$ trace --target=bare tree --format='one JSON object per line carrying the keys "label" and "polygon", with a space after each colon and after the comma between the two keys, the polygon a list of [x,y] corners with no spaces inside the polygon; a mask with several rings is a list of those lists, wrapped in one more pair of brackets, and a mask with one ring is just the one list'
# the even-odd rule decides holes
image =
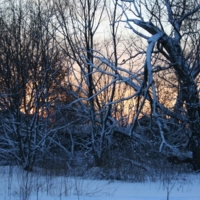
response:
{"label": "bare tree", "polygon": [[44,1],[26,2],[14,2],[10,1],[5,5],[5,12],[2,13],[1,23],[4,28],[4,34],[1,35],[1,62],[0,66],[1,74],[1,85],[2,89],[0,99],[1,97],[1,144],[3,157],[14,158],[19,164],[23,165],[25,170],[31,170],[36,162],[45,156],[50,149],[54,137],[56,133],[61,127],[57,127],[53,121],[53,115],[55,111],[55,104],[62,95],[58,93],[58,86],[55,80],[63,79],[62,70],[62,65],[59,50],[54,43],[55,34],[50,23],[52,12],[51,5]]}
{"label": "bare tree", "polygon": [[[160,152],[164,144],[175,151],[175,147],[166,141],[163,126],[159,112],[161,111],[167,115],[178,120],[178,123],[187,123],[191,131],[191,135],[188,135],[188,147],[193,153],[194,168],[199,169],[200,167],[199,159],[200,145],[199,122],[200,109],[199,106],[198,83],[195,81],[199,74],[199,39],[199,25],[197,24],[200,16],[199,12],[200,8],[198,1],[171,1],[167,0],[159,1],[155,0],[150,2],[146,1],[139,1],[125,0],[118,4],[122,9],[125,19],[124,21],[129,29],[135,34],[147,41],[146,56],[143,68],[143,76],[142,87],[138,87],[137,85],[132,85],[137,92],[137,96],[142,96],[150,102],[152,109],[152,113],[156,120],[159,127],[162,140],[160,147]],[[170,68],[172,68],[176,77],[178,85],[177,96],[176,102],[173,107],[173,109],[168,109],[158,101],[156,87],[156,79],[154,79],[154,74]],[[163,59],[154,59],[159,56]],[[181,114],[184,109],[185,115]],[[166,78],[169,79],[170,75]]]}

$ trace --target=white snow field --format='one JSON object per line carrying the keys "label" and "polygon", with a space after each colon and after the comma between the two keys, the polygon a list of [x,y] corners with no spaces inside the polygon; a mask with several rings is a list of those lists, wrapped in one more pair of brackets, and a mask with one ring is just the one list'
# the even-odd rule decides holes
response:
{"label": "white snow field", "polygon": [[28,173],[17,167],[0,167],[0,200],[68,200],[66,199],[75,200],[200,200],[200,174],[196,173],[177,175],[173,177],[170,175],[160,179],[159,181],[142,183],[98,180],[89,180],[78,178],[68,177],[62,176],[44,175],[37,173]]}

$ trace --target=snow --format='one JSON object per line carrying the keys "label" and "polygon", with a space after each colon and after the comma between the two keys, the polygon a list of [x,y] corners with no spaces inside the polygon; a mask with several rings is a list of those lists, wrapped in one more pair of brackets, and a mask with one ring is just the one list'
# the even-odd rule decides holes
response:
{"label": "snow", "polygon": [[38,173],[28,173],[16,167],[0,167],[0,199],[3,200],[60,200],[64,199],[77,200],[138,200],[164,200],[168,199],[173,200],[200,200],[200,174],[194,174],[196,173],[178,175],[174,176],[170,175],[166,175],[158,181],[152,182],[146,182],[142,183],[98,180],[88,180],[74,177],[58,176],[46,173],[46,175]]}

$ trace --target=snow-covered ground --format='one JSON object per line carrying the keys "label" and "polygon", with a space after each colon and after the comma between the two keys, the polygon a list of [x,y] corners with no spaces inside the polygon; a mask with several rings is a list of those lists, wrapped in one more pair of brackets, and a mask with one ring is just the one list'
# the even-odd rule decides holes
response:
{"label": "snow-covered ground", "polygon": [[154,182],[136,183],[131,182],[110,181],[88,180],[77,178],[61,176],[45,175],[37,173],[28,173],[16,167],[0,167],[0,200],[63,200],[67,199],[74,200],[141,200],[168,200],[166,199],[175,200],[200,200],[200,174],[187,174],[174,176],[170,175],[163,176],[159,181]]}

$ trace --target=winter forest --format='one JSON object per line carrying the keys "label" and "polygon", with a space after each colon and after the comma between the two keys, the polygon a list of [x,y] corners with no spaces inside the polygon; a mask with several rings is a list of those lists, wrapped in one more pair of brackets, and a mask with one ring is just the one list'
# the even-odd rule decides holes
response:
{"label": "winter forest", "polygon": [[200,93],[200,0],[194,0],[51,0],[0,0],[0,165],[19,166],[26,171],[33,171],[37,167],[44,169],[59,171],[63,170],[67,173],[77,176],[88,176],[99,179],[108,179],[128,181],[141,181],[148,177],[153,179],[155,174],[166,170],[188,172],[200,170]]}

